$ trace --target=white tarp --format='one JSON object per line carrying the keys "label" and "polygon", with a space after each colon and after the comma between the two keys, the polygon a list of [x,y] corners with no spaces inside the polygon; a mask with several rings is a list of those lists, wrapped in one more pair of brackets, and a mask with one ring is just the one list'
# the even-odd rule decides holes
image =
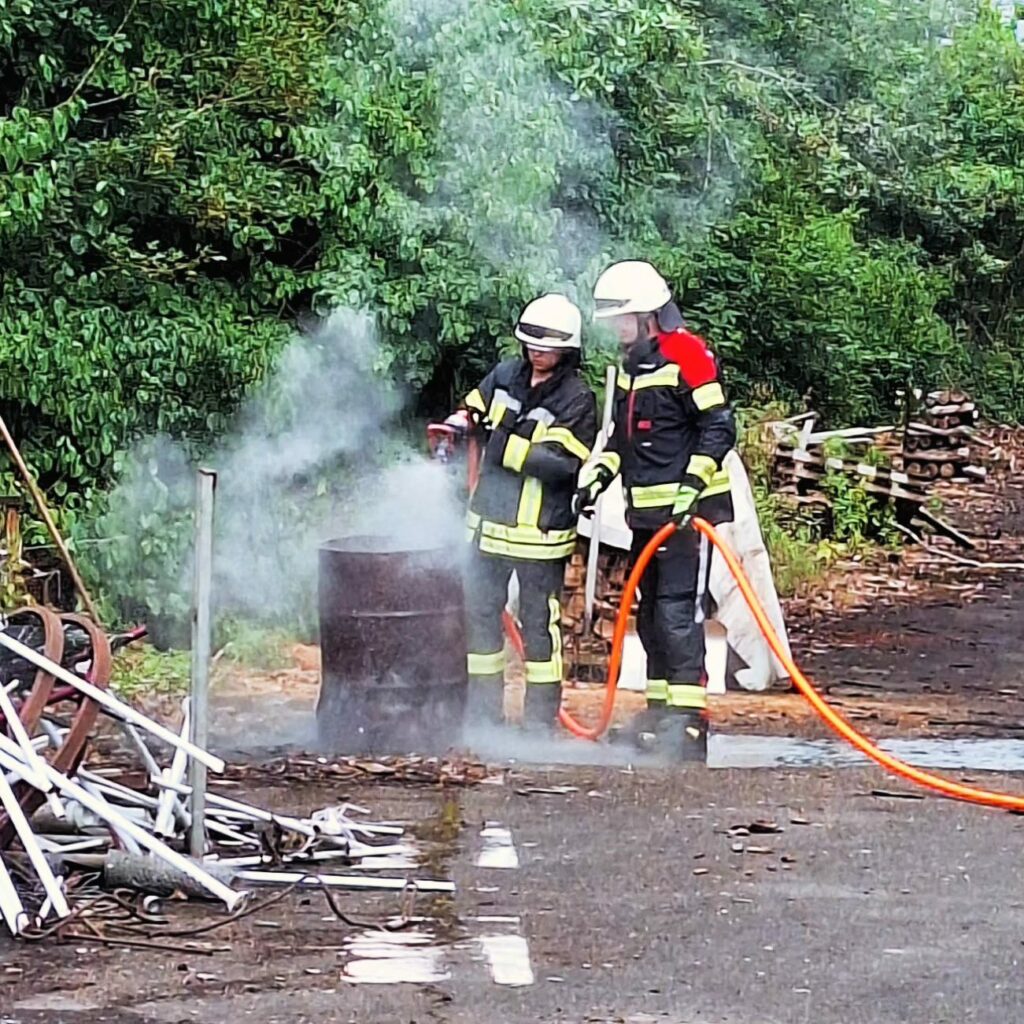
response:
{"label": "white tarp", "polygon": [[[719,556],[712,558],[708,589],[717,606],[712,622],[706,623],[707,651],[706,665],[710,691],[724,691],[726,653],[720,645],[723,628],[728,646],[748,666],[736,673],[736,682],[746,690],[765,690],[776,680],[787,678],[784,669],[771,652],[723,559]],[[733,521],[716,528],[736,553],[787,652],[789,647],[782,611],[773,580],[770,562],[762,537],[750,484],[740,457],[733,450],[724,461],[730,475],[735,516]],[[626,550],[631,546],[631,532],[626,524],[624,496],[620,477],[616,479],[601,500],[599,535],[601,544]],[[623,689],[644,689],[645,668],[643,650],[636,638],[627,638],[620,685]],[[593,520],[581,517],[579,534],[591,537]]]}

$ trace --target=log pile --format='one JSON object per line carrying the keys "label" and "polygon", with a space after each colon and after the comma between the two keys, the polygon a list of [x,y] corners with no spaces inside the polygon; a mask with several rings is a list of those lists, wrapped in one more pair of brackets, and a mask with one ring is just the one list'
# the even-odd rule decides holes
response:
{"label": "log pile", "polygon": [[591,629],[588,633],[585,628],[585,594],[586,566],[589,541],[581,537],[566,569],[562,603],[562,628],[567,679],[582,683],[601,683],[605,682],[615,622],[629,569],[628,552],[612,548],[603,549],[598,556],[598,573]]}
{"label": "log pile", "polygon": [[916,479],[923,481],[942,479],[962,480],[971,478],[984,479],[986,472],[973,455],[971,444],[979,417],[979,412],[974,402],[964,393],[957,391],[935,391],[923,396],[923,409],[919,417],[908,424],[903,436],[901,449],[894,459],[894,465]]}
{"label": "log pile", "polygon": [[[786,496],[798,516],[809,512],[827,523],[831,502],[823,482],[829,473],[841,473],[856,480],[863,490],[881,502],[893,502],[900,527],[930,531],[966,549],[975,546],[966,535],[935,515],[930,506],[935,495],[934,484],[945,483],[983,483],[994,469],[1005,469],[1005,454],[998,444],[986,439],[978,429],[979,411],[967,395],[956,391],[934,391],[924,395],[914,392],[920,407],[903,428],[893,425],[814,432],[814,413],[771,425],[777,441],[772,464],[773,492]],[[842,441],[846,452],[864,450],[865,454],[827,455],[826,444],[830,441]],[[869,447],[882,454],[890,465],[868,463],[866,451]]]}

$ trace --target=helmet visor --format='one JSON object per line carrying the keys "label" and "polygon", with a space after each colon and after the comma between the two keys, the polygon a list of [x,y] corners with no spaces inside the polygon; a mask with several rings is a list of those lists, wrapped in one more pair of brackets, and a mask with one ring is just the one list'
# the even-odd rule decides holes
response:
{"label": "helmet visor", "polygon": [[527,341],[528,347],[542,347],[545,340],[564,343],[571,340],[574,335],[570,332],[564,332],[552,328],[519,322],[518,329],[524,335],[540,343],[535,346],[531,345]]}

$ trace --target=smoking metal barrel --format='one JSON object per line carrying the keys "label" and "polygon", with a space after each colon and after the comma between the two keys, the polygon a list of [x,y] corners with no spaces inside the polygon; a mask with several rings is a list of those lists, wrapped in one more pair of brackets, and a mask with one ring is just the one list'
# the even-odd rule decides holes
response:
{"label": "smoking metal barrel", "polygon": [[322,664],[317,723],[321,746],[334,752],[362,753],[442,752],[458,740],[467,688],[463,587],[457,559],[447,548],[394,549],[386,538],[359,536],[327,541],[319,552],[319,615]]}

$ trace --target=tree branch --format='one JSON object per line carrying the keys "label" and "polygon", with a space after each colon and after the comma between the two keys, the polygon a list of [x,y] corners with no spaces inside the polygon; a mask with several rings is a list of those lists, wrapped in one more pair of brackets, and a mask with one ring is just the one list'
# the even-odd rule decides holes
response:
{"label": "tree branch", "polygon": [[768,78],[782,85],[786,90],[788,96],[790,88],[798,88],[810,95],[812,99],[827,109],[835,111],[837,108],[815,92],[812,86],[798,80],[783,75],[771,69],[747,64],[733,59],[723,58],[713,58],[694,62],[698,67],[722,66]]}
{"label": "tree branch", "polygon": [[112,35],[108,38],[91,64],[68,97],[62,102],[69,105],[87,84],[110,49],[115,39],[121,35],[137,6],[139,0],[131,0],[127,10],[118,27]]}

